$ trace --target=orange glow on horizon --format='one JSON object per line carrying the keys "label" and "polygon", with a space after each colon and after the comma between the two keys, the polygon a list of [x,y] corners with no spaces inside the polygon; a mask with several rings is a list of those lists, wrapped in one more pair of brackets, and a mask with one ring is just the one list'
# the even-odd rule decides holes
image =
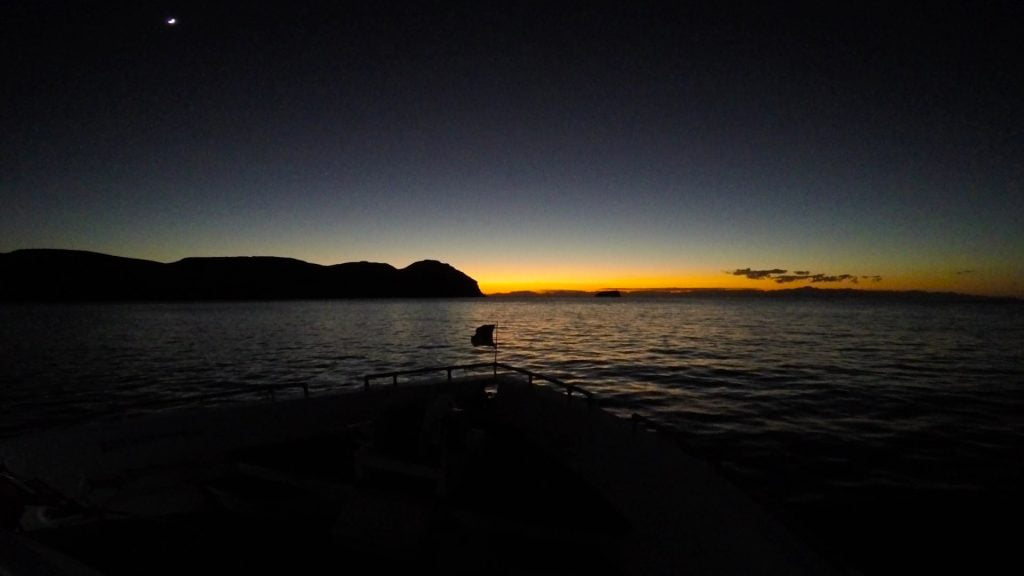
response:
{"label": "orange glow on horizon", "polygon": [[564,290],[589,291],[616,289],[628,291],[633,290],[682,289],[692,288],[703,289],[747,289],[751,288],[774,289],[793,286],[779,286],[772,283],[759,283],[743,278],[722,273],[714,274],[698,274],[674,276],[636,275],[593,276],[562,274],[547,274],[538,273],[517,275],[481,275],[478,280],[481,291],[487,294],[496,294],[520,291],[544,292]]}
{"label": "orange glow on horizon", "polygon": [[857,283],[847,282],[829,282],[813,283],[802,281],[781,284],[767,280],[753,280],[724,272],[685,274],[670,276],[651,274],[588,274],[579,270],[557,271],[539,269],[531,272],[513,273],[494,270],[484,272],[475,277],[483,294],[498,294],[522,291],[534,292],[619,290],[716,289],[740,289],[775,290],[799,288],[808,286],[824,289],[838,289],[952,292],[981,295],[1023,297],[1024,293],[1019,284],[1009,277],[957,276],[924,273],[883,276],[881,281],[862,280]]}

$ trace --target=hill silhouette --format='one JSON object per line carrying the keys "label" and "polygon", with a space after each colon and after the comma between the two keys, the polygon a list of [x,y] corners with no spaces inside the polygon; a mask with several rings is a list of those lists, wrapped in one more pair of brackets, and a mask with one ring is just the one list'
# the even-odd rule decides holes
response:
{"label": "hill silhouette", "polygon": [[98,301],[145,300],[260,299],[446,297],[482,296],[476,281],[448,264],[432,260],[419,261],[401,269],[383,263],[357,262],[323,266],[289,258],[269,257],[232,257],[188,258],[168,264],[83,251],[48,249],[29,249],[0,254],[0,301]]}

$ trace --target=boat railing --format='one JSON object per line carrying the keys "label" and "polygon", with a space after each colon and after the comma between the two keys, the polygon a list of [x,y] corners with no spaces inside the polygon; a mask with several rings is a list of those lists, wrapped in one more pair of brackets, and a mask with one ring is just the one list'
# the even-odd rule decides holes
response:
{"label": "boat railing", "polygon": [[441,373],[446,372],[448,382],[453,381],[453,372],[457,370],[468,371],[490,368],[493,372],[496,377],[499,369],[521,374],[527,377],[529,384],[533,385],[538,380],[543,381],[563,389],[566,393],[567,401],[571,401],[576,394],[584,397],[590,406],[594,400],[593,393],[574,384],[567,383],[559,379],[522,368],[498,362],[490,362],[421,368],[399,371],[369,374],[363,377],[364,385],[364,390],[369,390],[373,381],[386,379],[391,381],[391,386],[398,386],[399,377]]}
{"label": "boat railing", "polygon": [[535,380],[541,380],[549,383],[564,389],[567,397],[567,401],[571,401],[573,397],[577,393],[584,396],[589,406],[593,404],[594,400],[594,394],[590,391],[574,384],[568,383],[553,377],[534,372],[530,370],[501,363],[494,363],[496,369],[500,368],[522,374],[528,376],[528,382],[532,385]]}
{"label": "boat railing", "polygon": [[363,376],[364,386],[364,390],[369,390],[373,380],[390,379],[392,386],[397,386],[399,382],[399,377],[438,373],[438,372],[447,371],[447,381],[451,382],[453,379],[453,371],[458,370],[470,370],[486,368],[492,368],[495,363],[477,363],[473,364],[455,365],[421,368],[407,370],[369,374]]}
{"label": "boat railing", "polygon": [[[497,362],[432,367],[370,374],[363,376],[364,390],[369,391],[374,380],[391,380],[391,386],[398,386],[400,377],[435,374],[443,372],[447,374],[447,382],[453,382],[453,372],[459,370],[466,371],[490,369],[496,378],[500,370],[525,375],[531,387],[538,381],[542,381],[564,390],[567,403],[571,403],[575,395],[581,395],[586,399],[588,410],[593,408],[597,399],[593,392],[577,385],[565,382],[557,378],[519,367]],[[632,435],[636,436],[640,431],[651,431],[677,442],[679,437],[675,428],[634,412],[629,415]]]}

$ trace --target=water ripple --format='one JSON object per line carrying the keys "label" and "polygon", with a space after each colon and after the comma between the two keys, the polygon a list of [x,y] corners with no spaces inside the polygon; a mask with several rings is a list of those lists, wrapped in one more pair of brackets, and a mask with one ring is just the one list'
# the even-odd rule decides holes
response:
{"label": "water ripple", "polygon": [[522,300],[491,299],[458,301],[376,301],[0,306],[0,435],[116,411],[141,410],[155,400],[196,397],[229,387],[250,386],[256,399],[261,384],[307,384],[317,392],[360,387],[362,374],[427,366],[491,361],[493,350],[468,345],[475,326],[496,322],[500,361],[527,367],[593,389],[607,406],[624,413],[637,412],[680,431],[686,447],[717,463],[741,484],[798,506],[811,502],[863,501],[862,494],[883,495],[924,487],[945,495],[951,490],[1011,490],[1024,475],[1024,318],[1018,307],[971,305],[897,305],[716,299],[636,300],[609,305],[582,299]]}

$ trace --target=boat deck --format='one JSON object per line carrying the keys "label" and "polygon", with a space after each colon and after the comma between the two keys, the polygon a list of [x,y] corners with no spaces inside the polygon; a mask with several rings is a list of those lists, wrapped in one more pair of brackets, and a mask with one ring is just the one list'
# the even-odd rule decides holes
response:
{"label": "boat deck", "polygon": [[23,522],[23,534],[107,574],[139,573],[165,574],[214,569],[308,573],[409,568],[422,573],[575,574],[818,574],[831,572],[766,514],[699,460],[686,457],[673,442],[629,420],[610,415],[573,387],[536,385],[533,377],[512,373],[454,378],[411,385],[370,386],[360,392],[224,408],[176,412],[115,423],[99,423],[8,441],[0,446],[8,470],[67,500],[36,508],[37,523]]}

